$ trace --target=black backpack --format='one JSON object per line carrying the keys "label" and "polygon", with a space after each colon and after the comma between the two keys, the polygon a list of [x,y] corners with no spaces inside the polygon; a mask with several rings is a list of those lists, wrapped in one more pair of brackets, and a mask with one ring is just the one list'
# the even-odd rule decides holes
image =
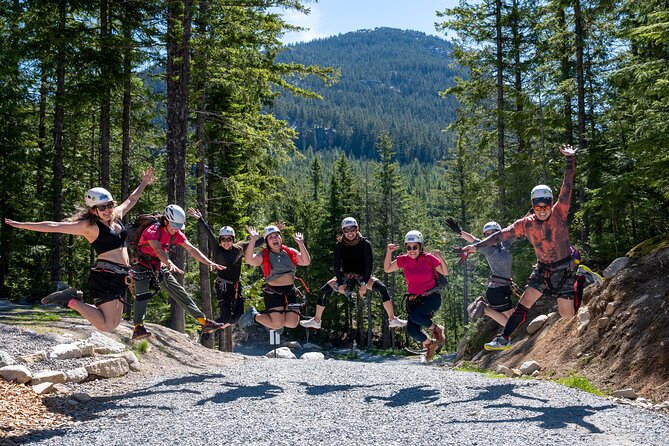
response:
{"label": "black backpack", "polygon": [[151,225],[159,224],[161,219],[162,215],[157,213],[151,214],[142,214],[136,217],[133,223],[127,227],[127,245],[130,257],[135,258],[139,253],[137,247],[142,234],[147,227]]}

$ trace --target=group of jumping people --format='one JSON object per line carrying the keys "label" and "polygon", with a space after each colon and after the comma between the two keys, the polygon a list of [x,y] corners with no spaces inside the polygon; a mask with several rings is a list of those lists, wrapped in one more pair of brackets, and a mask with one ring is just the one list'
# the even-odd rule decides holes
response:
{"label": "group of jumping people", "polygon": [[[154,182],[154,172],[149,168],[143,175],[141,183],[125,201],[117,206],[110,192],[100,187],[90,189],[85,196],[86,207],[66,221],[22,222],[5,219],[6,224],[19,229],[80,235],[86,238],[97,254],[88,282],[94,305],[84,304],[81,291],[70,288],[53,293],[43,299],[42,304],[58,304],[78,312],[101,331],[111,331],[120,324],[128,287],[132,287],[135,298],[133,341],[151,336],[144,325],[148,302],[158,289],[162,290],[201,324],[203,333],[210,333],[238,322],[242,329],[256,323],[273,330],[300,326],[320,330],[327,297],[335,293],[348,294],[354,286],[362,296],[371,291],[379,292],[391,328],[407,327],[407,333],[424,347],[426,360],[430,360],[445,341],[444,329],[432,320],[441,304],[440,290],[448,283],[448,267],[439,251],[426,252],[422,233],[416,230],[409,231],[404,238],[405,253],[392,258],[399,245],[388,244],[383,266],[386,274],[402,269],[407,285],[406,305],[407,321],[397,317],[387,287],[374,275],[372,245],[361,233],[357,221],[352,217],[344,218],[334,248],[334,276],[319,289],[315,316],[302,321],[295,285],[297,266],[309,266],[311,259],[300,232],[293,236],[297,249],[285,246],[282,234],[283,224],[269,225],[261,233],[254,227],[248,227],[249,241],[238,243],[235,229],[224,225],[216,236],[199,211],[192,208],[187,212],[202,225],[212,243],[214,260],[210,259],[189,242],[183,231],[187,215],[179,205],[169,204],[155,222],[144,227],[131,258],[127,245],[128,232],[122,219],[136,204],[145,188]],[[575,149],[564,145],[560,149],[566,160],[564,179],[558,198],[554,203],[552,191],[547,185],[536,186],[531,193],[532,210],[504,230],[497,222],[489,222],[483,227],[483,241],[462,230],[456,221],[447,218],[447,226],[470,244],[461,249],[463,257],[481,250],[489,264],[490,272],[485,299],[481,296],[468,307],[471,320],[487,315],[504,327],[502,333],[484,346],[488,350],[510,349],[509,336],[525,321],[528,311],[542,294],[555,295],[561,317],[573,317],[578,309],[586,276],[596,281],[602,279],[587,268],[575,270],[580,257],[568,240],[567,218],[573,185]],[[216,272],[214,284],[220,312],[218,320],[209,320],[175,276],[184,272],[170,260],[169,254],[174,246],[181,246],[194,258]],[[534,248],[538,261],[516,306],[512,305],[511,296],[516,286],[511,278],[511,243],[519,237],[527,238]],[[265,285],[262,290],[265,310],[259,313],[252,305],[245,313],[240,279],[242,262],[262,269]]]}

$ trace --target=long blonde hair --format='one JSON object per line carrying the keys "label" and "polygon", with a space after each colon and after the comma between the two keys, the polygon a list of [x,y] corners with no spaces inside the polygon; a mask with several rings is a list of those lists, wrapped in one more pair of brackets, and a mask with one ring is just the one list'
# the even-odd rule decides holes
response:
{"label": "long blonde hair", "polygon": [[[74,213],[68,218],[64,221],[88,221],[91,226],[96,224],[100,219],[96,213],[94,212],[93,207],[87,206],[83,207],[77,206]],[[122,218],[118,211],[116,207],[113,208],[111,222]]]}

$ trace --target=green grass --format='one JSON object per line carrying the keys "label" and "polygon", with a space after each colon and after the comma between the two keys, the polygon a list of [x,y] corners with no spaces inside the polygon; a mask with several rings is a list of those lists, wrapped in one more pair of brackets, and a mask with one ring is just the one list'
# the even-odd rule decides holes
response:
{"label": "green grass", "polygon": [[370,354],[377,356],[387,357],[402,356],[412,356],[414,355],[403,349],[377,349],[371,348],[366,350]]}
{"label": "green grass", "polygon": [[466,372],[471,372],[483,374],[484,376],[492,378],[503,378],[506,376],[494,372],[494,371],[480,367],[472,362],[464,361],[460,366],[456,368],[456,370]]}
{"label": "green grass", "polygon": [[354,353],[336,354],[335,353],[334,358],[340,360],[359,360],[359,356],[357,352]]}
{"label": "green grass", "polygon": [[61,320],[62,316],[56,313],[36,311],[29,314],[12,314],[10,318],[17,320],[29,322],[53,322]]}
{"label": "green grass", "polygon": [[564,378],[559,378],[554,381],[567,387],[579,389],[592,394],[599,396],[605,396],[605,393],[592,384],[586,377],[573,373],[568,376]]}
{"label": "green grass", "polygon": [[150,346],[148,340],[144,339],[139,342],[136,342],[131,344],[131,348],[135,353],[144,354],[148,352]]}

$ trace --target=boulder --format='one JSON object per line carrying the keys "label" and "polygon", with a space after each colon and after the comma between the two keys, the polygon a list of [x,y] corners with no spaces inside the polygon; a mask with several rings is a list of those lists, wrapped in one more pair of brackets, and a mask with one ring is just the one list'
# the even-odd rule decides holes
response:
{"label": "boulder", "polygon": [[89,344],[93,344],[96,348],[96,353],[98,348],[106,348],[108,353],[119,353],[125,351],[126,349],[125,345],[114,340],[97,331],[93,331],[87,341]]}
{"label": "boulder", "polygon": [[43,382],[43,383],[31,386],[33,390],[36,394],[40,395],[52,392],[54,385],[53,383],[49,382]]}
{"label": "boulder", "polygon": [[530,322],[526,328],[527,333],[531,335],[539,331],[547,321],[548,317],[547,315],[539,315]]}
{"label": "boulder", "polygon": [[112,358],[98,361],[97,361],[85,366],[85,368],[89,375],[93,375],[104,378],[113,378],[123,376],[129,372],[128,362],[123,358]]}
{"label": "boulder", "polygon": [[613,315],[616,309],[616,303],[614,302],[609,302],[606,307],[605,310],[605,315],[610,317],[611,316]]}
{"label": "boulder", "polygon": [[67,382],[78,383],[83,381],[88,378],[88,371],[83,367],[79,367],[74,369],[68,370],[65,373],[67,378]]}
{"label": "boulder", "polygon": [[114,354],[113,357],[123,358],[128,364],[130,370],[136,372],[141,370],[139,361],[137,357],[134,352],[130,351],[125,351],[121,353]]}
{"label": "boulder", "polygon": [[96,346],[93,344],[86,342],[79,342],[81,343],[77,343],[82,353],[83,358],[84,357],[88,357],[96,355],[95,354],[95,350]]}
{"label": "boulder", "polygon": [[520,372],[525,375],[531,375],[532,373],[541,369],[541,366],[535,361],[527,361],[522,364],[520,368]]}
{"label": "boulder", "polygon": [[0,350],[0,367],[3,367],[16,364],[16,362],[12,356],[8,353],[5,351]]}
{"label": "boulder", "polygon": [[265,356],[269,358],[292,359],[296,359],[296,357],[294,353],[287,347],[280,347],[267,353]]}
{"label": "boulder", "polygon": [[603,272],[603,276],[606,278],[610,278],[617,274],[617,273],[628,265],[631,259],[627,257],[619,257],[612,262]]}
{"label": "boulder", "polygon": [[47,360],[48,357],[46,352],[44,351],[39,351],[33,354],[18,357],[18,360],[23,363],[28,364],[33,364]]}
{"label": "boulder", "polygon": [[498,365],[495,371],[497,374],[506,375],[509,370],[510,369],[506,366],[504,365],[499,364],[501,365]]}
{"label": "boulder", "polygon": [[77,344],[72,343],[70,344],[60,344],[55,346],[50,353],[49,356],[52,359],[71,359],[78,358],[82,357],[82,353]]}
{"label": "boulder", "polygon": [[20,384],[24,384],[28,382],[32,379],[32,374],[25,366],[21,365],[8,365],[10,366],[0,367],[0,377],[8,381],[14,381]]}
{"label": "boulder", "polygon": [[325,357],[324,357],[323,353],[319,352],[308,352],[301,355],[300,359],[311,360],[324,360]]}
{"label": "boulder", "polygon": [[637,398],[637,396],[633,389],[629,388],[625,388],[627,389],[622,389],[614,391],[611,395],[618,398],[635,399]]}
{"label": "boulder", "polygon": [[50,382],[54,384],[59,383],[65,383],[67,380],[67,376],[64,372],[47,370],[35,374],[32,378],[30,384],[34,386],[41,384],[45,382]]}

